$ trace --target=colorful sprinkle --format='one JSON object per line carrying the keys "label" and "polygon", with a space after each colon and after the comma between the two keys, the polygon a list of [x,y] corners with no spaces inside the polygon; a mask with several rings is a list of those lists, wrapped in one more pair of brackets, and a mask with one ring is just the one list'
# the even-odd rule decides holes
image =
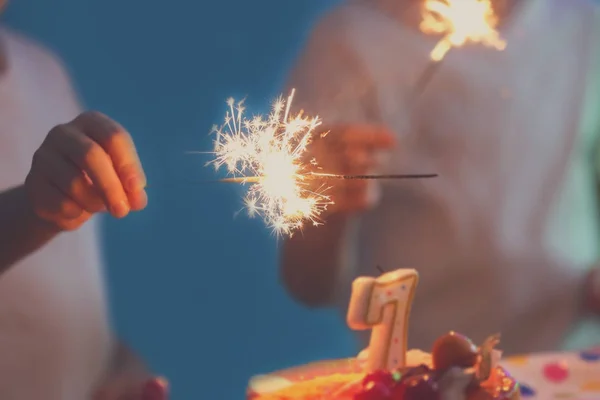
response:
{"label": "colorful sprinkle", "polygon": [[579,356],[583,360],[587,362],[595,362],[600,361],[600,351],[584,351],[586,352],[581,352]]}
{"label": "colorful sprinkle", "polygon": [[520,383],[519,385],[520,389],[520,392],[523,397],[531,397],[535,396],[536,393],[534,389],[524,384]]}
{"label": "colorful sprinkle", "polygon": [[569,371],[568,366],[564,363],[550,363],[545,366],[543,372],[544,376],[550,381],[556,383],[562,382],[567,379],[569,375]]}
{"label": "colorful sprinkle", "polygon": [[529,358],[526,356],[515,356],[507,359],[507,363],[508,362],[514,365],[520,366],[525,365],[529,362]]}
{"label": "colorful sprinkle", "polygon": [[586,383],[581,386],[581,390],[583,391],[590,392],[600,392],[600,381],[596,381],[591,381]]}

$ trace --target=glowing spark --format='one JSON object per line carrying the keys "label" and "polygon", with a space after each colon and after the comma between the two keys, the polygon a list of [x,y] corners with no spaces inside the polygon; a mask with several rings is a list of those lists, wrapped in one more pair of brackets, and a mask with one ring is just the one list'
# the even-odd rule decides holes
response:
{"label": "glowing spark", "polygon": [[460,47],[467,43],[478,43],[503,51],[506,47],[506,42],[501,38],[499,33],[496,29],[499,22],[492,6],[492,0],[425,0],[423,12],[423,18],[420,27],[425,34],[443,34],[444,38],[434,48],[430,55],[433,61],[441,61],[452,47]]}
{"label": "glowing spark", "polygon": [[270,114],[266,117],[258,116],[248,119],[244,115],[243,101],[237,103],[231,98],[227,103],[229,108],[222,126],[212,128],[215,134],[214,149],[215,159],[210,162],[217,170],[225,165],[230,175],[241,178],[248,177],[249,189],[245,196],[245,206],[250,217],[258,215],[279,235],[284,234],[290,235],[307,221],[316,225],[320,223],[318,217],[332,201],[325,193],[329,188],[322,184],[317,188],[309,184],[315,179],[306,179],[315,167],[315,161],[306,162],[306,149],[316,128],[321,124],[320,118],[305,117],[300,113],[294,116],[289,115],[294,92],[285,101],[281,96],[273,103]]}

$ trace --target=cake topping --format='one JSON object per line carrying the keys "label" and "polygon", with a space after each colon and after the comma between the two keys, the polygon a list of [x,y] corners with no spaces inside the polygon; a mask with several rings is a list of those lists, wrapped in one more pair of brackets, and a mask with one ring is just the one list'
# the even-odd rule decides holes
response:
{"label": "cake topping", "polygon": [[455,332],[449,332],[434,342],[431,365],[422,364],[412,367],[407,367],[390,370],[379,370],[366,375],[359,386],[353,400],[497,400],[505,398],[501,394],[494,397],[497,393],[498,379],[497,365],[501,354],[495,347],[499,342],[500,336],[495,334],[486,339],[478,349],[469,338]]}
{"label": "cake topping", "polygon": [[404,368],[394,371],[388,371],[380,370],[369,374],[362,380],[362,387],[360,391],[354,395],[353,400],[441,400],[438,388],[437,376],[435,372],[425,365],[421,365],[413,368]]}
{"label": "cake topping", "polygon": [[433,346],[432,355],[434,369],[442,371],[454,367],[469,368],[476,365],[478,357],[478,352],[477,348],[469,338],[455,332],[449,332],[436,340]]}
{"label": "cake topping", "polygon": [[392,388],[379,381],[372,381],[364,386],[363,390],[355,395],[354,400],[392,400]]}
{"label": "cake topping", "polygon": [[395,380],[395,373],[382,370],[377,371],[373,372],[366,375],[362,382],[363,386],[366,387],[372,384],[376,383],[380,383],[388,387],[392,387],[396,382],[399,378]]}
{"label": "cake topping", "polygon": [[433,374],[429,373],[428,374],[414,375],[407,378],[401,381],[395,393],[398,396],[393,399],[410,400],[441,400],[438,384]]}
{"label": "cake topping", "polygon": [[499,360],[501,354],[494,348],[500,341],[500,334],[490,336],[486,339],[480,348],[479,351],[476,376],[481,381],[485,381],[489,379],[492,374],[492,372]]}

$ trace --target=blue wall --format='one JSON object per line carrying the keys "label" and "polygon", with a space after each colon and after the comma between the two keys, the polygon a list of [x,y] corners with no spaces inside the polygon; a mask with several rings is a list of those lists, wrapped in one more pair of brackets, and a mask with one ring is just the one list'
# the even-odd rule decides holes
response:
{"label": "blue wall", "polygon": [[58,52],[68,64],[87,105],[111,115],[129,129],[136,140],[151,184],[149,209],[122,221],[106,221],[105,232],[110,289],[116,327],[121,334],[146,356],[152,367],[172,380],[174,399],[240,399],[249,375],[322,357],[350,355],[354,344],[341,319],[333,312],[311,313],[291,303],[276,280],[276,242],[258,221],[248,221],[243,215],[234,220],[233,215],[240,207],[240,188],[213,185],[167,185],[174,182],[215,178],[212,170],[203,167],[206,157],[185,155],[184,151],[210,149],[208,131],[213,123],[221,121],[227,96],[248,96],[248,105],[261,113],[282,85],[285,71],[306,34],[308,26],[333,1],[305,0],[294,2],[278,0],[187,1],[183,0],[14,0],[4,17],[6,23],[33,36]]}

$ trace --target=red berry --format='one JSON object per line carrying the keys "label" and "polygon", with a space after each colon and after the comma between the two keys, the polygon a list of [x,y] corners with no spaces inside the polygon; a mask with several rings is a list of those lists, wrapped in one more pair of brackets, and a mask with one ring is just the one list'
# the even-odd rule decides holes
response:
{"label": "red berry", "polygon": [[354,396],[354,400],[392,400],[391,395],[392,393],[390,387],[380,382],[371,381],[365,385],[362,391],[358,393]]}
{"label": "red berry", "polygon": [[373,383],[380,383],[385,386],[391,389],[395,385],[395,381],[392,373],[384,370],[378,370],[365,376],[362,382],[363,387],[367,387],[368,384]]}
{"label": "red berry", "polygon": [[391,400],[440,400],[440,395],[437,384],[430,374],[425,374],[423,375],[417,375],[409,377],[398,384],[393,393]]}

